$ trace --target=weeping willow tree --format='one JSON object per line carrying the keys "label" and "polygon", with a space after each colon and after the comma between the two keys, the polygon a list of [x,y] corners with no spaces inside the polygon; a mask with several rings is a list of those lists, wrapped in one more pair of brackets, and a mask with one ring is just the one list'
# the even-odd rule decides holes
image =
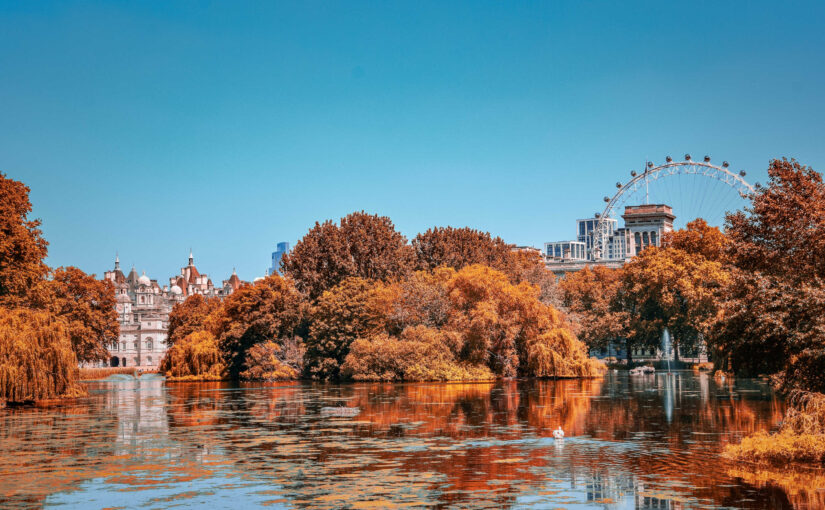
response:
{"label": "weeping willow tree", "polygon": [[161,371],[165,373],[169,380],[189,381],[194,380],[220,380],[224,378],[224,366],[221,359],[217,341],[214,335],[207,331],[199,330],[191,333],[175,343],[167,352],[160,365]]}
{"label": "weeping willow tree", "polygon": [[6,400],[10,402],[23,402],[65,396],[76,396],[84,393],[77,383],[79,376],[78,363],[71,344],[70,334],[64,322],[51,316],[47,312],[24,309],[12,309],[0,307],[0,400]]}

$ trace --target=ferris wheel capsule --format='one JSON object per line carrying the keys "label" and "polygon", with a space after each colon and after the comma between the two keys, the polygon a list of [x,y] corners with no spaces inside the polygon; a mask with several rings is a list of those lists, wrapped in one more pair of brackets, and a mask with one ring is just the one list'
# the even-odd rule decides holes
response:
{"label": "ferris wheel capsule", "polygon": [[606,196],[603,199],[606,203],[610,201],[610,198]]}
{"label": "ferris wheel capsule", "polygon": [[671,163],[672,161],[672,157],[670,156],[666,156],[666,161],[667,163]]}
{"label": "ferris wheel capsule", "polygon": [[729,167],[729,163],[727,161],[723,161],[722,166],[723,168],[727,168]]}
{"label": "ferris wheel capsule", "polygon": [[743,170],[742,169],[739,173],[740,176],[744,177],[746,176],[746,172]]}
{"label": "ferris wheel capsule", "polygon": [[690,154],[685,154],[685,160],[690,162],[691,158]]}
{"label": "ferris wheel capsule", "polygon": [[711,160],[710,156],[706,156],[708,155],[704,156],[704,162],[709,163]]}
{"label": "ferris wheel capsule", "polygon": [[635,177],[637,174],[635,170],[632,170],[630,173],[632,177]]}

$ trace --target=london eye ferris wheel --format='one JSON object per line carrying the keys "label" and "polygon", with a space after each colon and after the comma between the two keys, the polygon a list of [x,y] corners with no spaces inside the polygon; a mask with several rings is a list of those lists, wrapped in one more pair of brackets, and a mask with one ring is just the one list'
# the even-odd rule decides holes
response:
{"label": "london eye ferris wheel", "polygon": [[616,221],[623,214],[625,206],[648,204],[665,204],[671,207],[676,218],[673,228],[680,228],[697,217],[714,226],[723,226],[726,213],[743,208],[747,204],[749,194],[755,190],[745,179],[746,171],[732,171],[727,160],[720,165],[712,164],[710,156],[705,156],[702,161],[696,161],[687,153],[683,161],[675,161],[668,155],[664,164],[658,165],[648,161],[642,170],[630,172],[630,180],[626,182],[617,182],[615,195],[604,197],[605,209],[596,215],[598,221],[593,232],[593,257],[597,260],[602,259],[606,252],[605,248]]}

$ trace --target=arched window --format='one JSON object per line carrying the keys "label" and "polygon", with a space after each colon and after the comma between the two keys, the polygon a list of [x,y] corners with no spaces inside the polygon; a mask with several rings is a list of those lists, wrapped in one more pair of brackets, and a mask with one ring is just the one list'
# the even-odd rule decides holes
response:
{"label": "arched window", "polygon": [[146,349],[150,351],[153,349],[153,342],[151,338],[148,338],[146,341]]}
{"label": "arched window", "polygon": [[127,366],[126,360],[125,356],[124,358],[121,358],[121,364],[123,367]]}
{"label": "arched window", "polygon": [[124,341],[122,342],[121,343],[122,350],[126,350],[126,342]]}

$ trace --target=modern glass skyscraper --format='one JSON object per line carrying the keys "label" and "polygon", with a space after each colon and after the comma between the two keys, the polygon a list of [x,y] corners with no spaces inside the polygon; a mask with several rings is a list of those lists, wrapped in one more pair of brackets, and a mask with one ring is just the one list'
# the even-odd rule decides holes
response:
{"label": "modern glass skyscraper", "polygon": [[288,242],[279,242],[277,245],[276,251],[272,252],[271,266],[267,272],[268,275],[277,274],[281,274],[280,269],[280,263],[283,255],[289,252],[290,246]]}

